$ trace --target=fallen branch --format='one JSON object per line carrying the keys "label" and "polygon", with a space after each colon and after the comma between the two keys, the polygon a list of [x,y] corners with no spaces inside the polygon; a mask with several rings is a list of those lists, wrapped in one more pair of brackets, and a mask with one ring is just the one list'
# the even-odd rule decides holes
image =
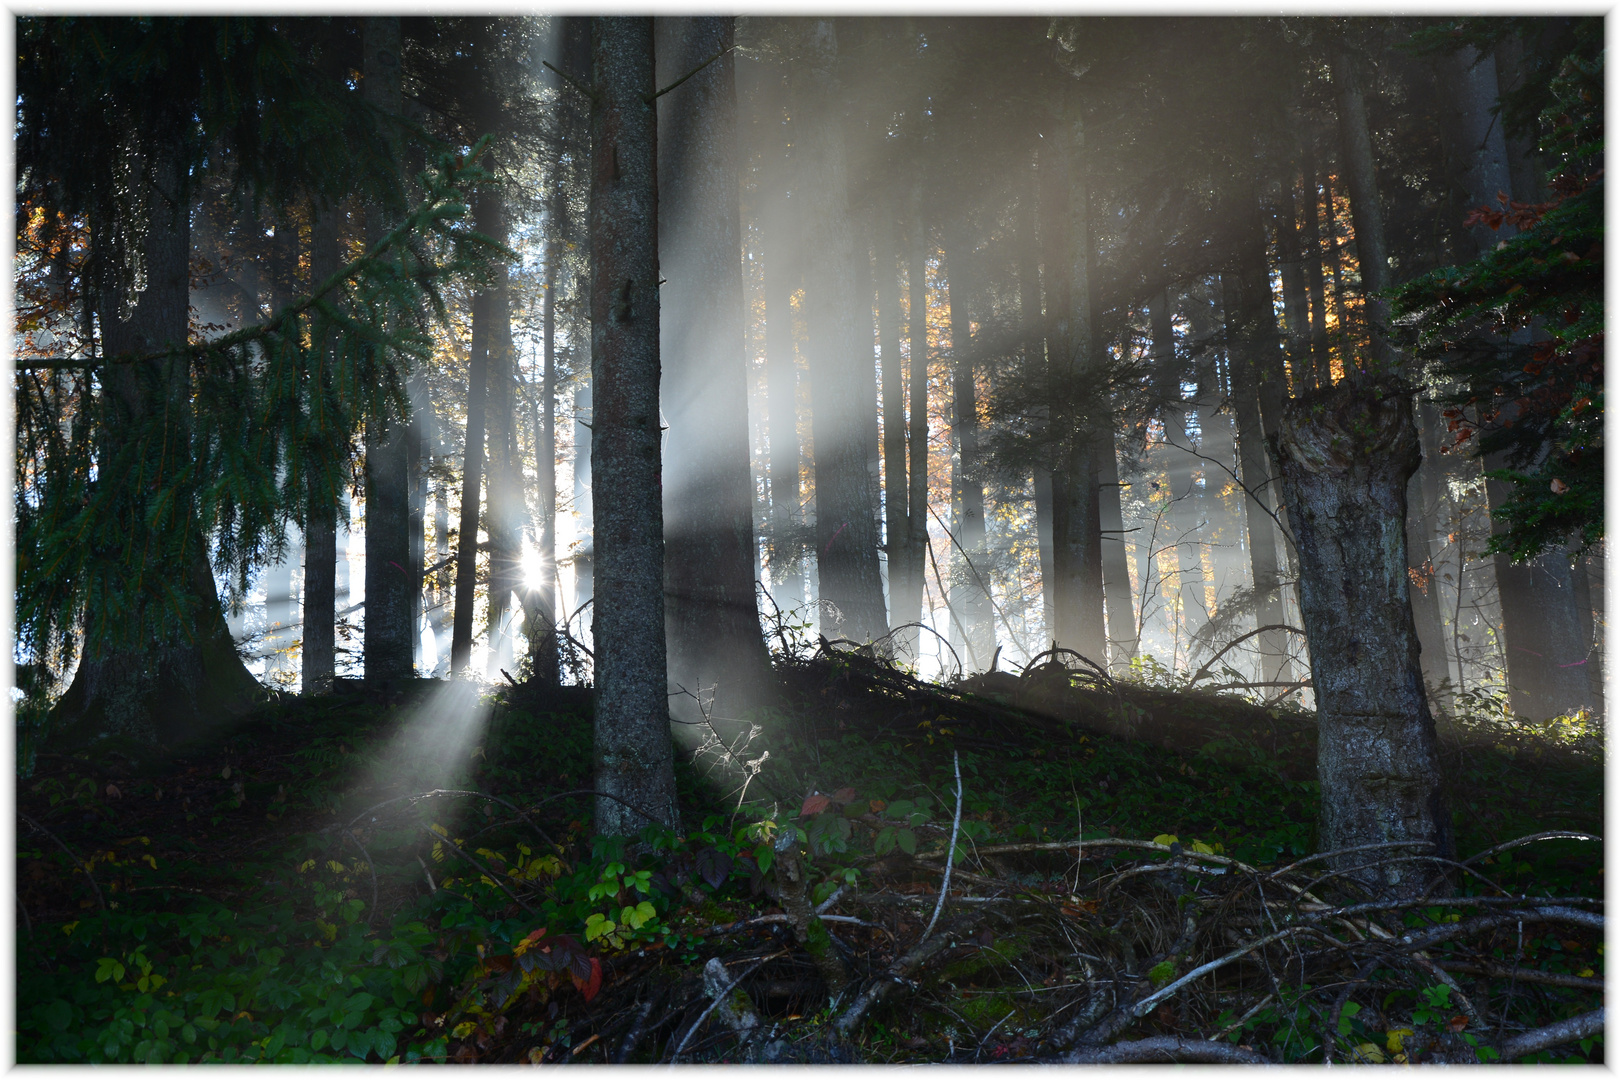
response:
{"label": "fallen branch", "polygon": [[1525,1056],[1601,1034],[1604,1029],[1605,1009],[1601,1007],[1596,1010],[1524,1033],[1508,1041],[1499,1050],[1503,1061],[1513,1061]]}
{"label": "fallen branch", "polygon": [[1256,1051],[1222,1042],[1183,1039],[1178,1036],[1159,1036],[1133,1041],[1127,1041],[1103,1047],[1079,1049],[1046,1061],[1057,1064],[1130,1064],[1173,1063],[1202,1064],[1272,1064],[1271,1059]]}
{"label": "fallen branch", "polygon": [[926,941],[933,929],[943,908],[950,884],[953,869],[955,849],[960,828],[963,791],[960,772],[959,756],[953,749],[953,761],[955,765],[956,792],[955,811],[940,891],[932,916],[920,939]]}

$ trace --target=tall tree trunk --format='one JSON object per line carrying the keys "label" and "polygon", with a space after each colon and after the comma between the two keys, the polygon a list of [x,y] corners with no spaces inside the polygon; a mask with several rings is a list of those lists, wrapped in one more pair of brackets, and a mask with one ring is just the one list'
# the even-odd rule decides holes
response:
{"label": "tall tree trunk", "polygon": [[1441,419],[1435,406],[1429,402],[1420,402],[1418,423],[1423,460],[1409,487],[1408,555],[1410,576],[1416,593],[1413,597],[1414,622],[1421,649],[1421,663],[1433,710],[1442,716],[1450,711],[1449,695],[1444,695],[1441,689],[1449,680],[1449,666],[1446,653],[1444,624],[1440,604],[1440,578],[1434,559],[1433,541],[1443,538],[1441,509],[1445,502],[1445,464],[1439,452]]}
{"label": "tall tree trunk", "polygon": [[865,641],[886,635],[887,623],[878,558],[877,499],[868,462],[876,457],[876,447],[867,445],[867,414],[876,410],[870,343],[856,325],[862,302],[856,295],[850,271],[854,263],[855,237],[849,210],[845,142],[840,119],[837,38],[832,19],[815,19],[805,27],[795,127],[799,135],[798,174],[804,196],[803,242],[806,320],[809,334],[816,503],[816,539],[823,634]]}
{"label": "tall tree trunk", "polygon": [[[1169,447],[1166,478],[1172,503],[1168,515],[1176,574],[1174,578],[1184,639],[1175,634],[1176,608],[1170,608],[1172,639],[1184,646],[1208,622],[1209,616],[1200,534],[1204,526],[1203,504],[1207,501],[1208,485],[1220,483],[1225,477],[1207,463],[1201,464],[1188,432],[1187,413],[1194,406],[1182,398],[1182,366],[1177,359],[1169,290],[1165,290],[1149,309],[1156,365],[1164,365],[1162,383],[1168,399],[1160,414]],[[1206,478],[1206,497],[1200,497],[1196,488],[1196,474],[1201,466]],[[1204,442],[1208,442],[1209,428],[1203,428]]]}
{"label": "tall tree trunk", "polygon": [[[122,736],[144,745],[170,746],[213,729],[250,709],[263,692],[241,661],[226,623],[207,554],[207,538],[187,522],[197,534],[166,565],[129,567],[127,579],[110,584],[121,591],[153,593],[149,581],[172,586],[183,604],[178,621],[157,616],[157,599],[130,602],[139,628],[114,641],[87,640],[72,683],[53,709],[49,725],[54,745],[76,749],[106,736]],[[133,261],[137,253],[118,250],[112,222],[93,220],[91,240],[96,270],[96,304],[103,356],[152,352],[187,342],[188,334],[190,226],[188,184],[180,163],[178,144],[143,158],[131,155],[131,195],[145,209],[145,235],[121,237],[126,244],[139,244],[146,287],[133,295],[117,269]],[[178,432],[164,431],[163,448],[187,441],[190,383],[186,357],[103,368],[105,421],[101,461],[110,462],[154,415],[179,415]],[[176,469],[175,455],[150,450],[147,467]],[[143,508],[136,501],[128,528],[133,537],[145,526]]]}
{"label": "tall tree trunk", "polygon": [[1300,137],[1305,146],[1302,171],[1304,186],[1303,210],[1304,268],[1310,303],[1310,317],[1309,336],[1311,377],[1306,384],[1312,388],[1330,386],[1332,381],[1326,326],[1325,290],[1322,241],[1320,225],[1318,180],[1314,142],[1308,132]]}
{"label": "tall tree trunk", "polygon": [[[492,677],[512,664],[514,634],[512,611],[513,593],[521,589],[521,542],[525,502],[516,438],[516,359],[511,324],[511,296],[504,264],[500,266],[488,295],[489,332],[486,401],[487,457],[486,531],[489,537],[489,574],[488,599],[490,651],[487,672]],[[499,217],[503,227],[499,240],[505,241],[505,212]]]}
{"label": "tall tree trunk", "polygon": [[1051,415],[1058,448],[1052,471],[1053,509],[1054,638],[1060,646],[1074,650],[1098,665],[1107,664],[1096,491],[1094,426],[1098,412],[1094,373],[1090,275],[1089,189],[1086,180],[1084,124],[1076,89],[1067,85],[1066,107],[1057,125],[1054,186],[1058,198],[1052,210],[1066,219],[1058,255],[1048,266],[1063,278],[1062,306],[1057,307],[1057,350],[1049,381],[1055,396]]}
{"label": "tall tree trunk", "polygon": [[1122,494],[1113,424],[1109,422],[1099,435],[1096,450],[1101,570],[1105,597],[1110,663],[1115,668],[1127,667],[1137,651],[1137,623],[1125,544],[1125,532],[1121,498]]}
{"label": "tall tree trunk", "polygon": [[[1492,556],[1501,605],[1502,633],[1513,710],[1537,721],[1593,702],[1583,660],[1588,656],[1588,639],[1581,634],[1576,592],[1567,553],[1557,550],[1517,565],[1505,554]],[[1529,179],[1512,173],[1513,154],[1501,135],[1499,120],[1491,112],[1496,96],[1488,58],[1469,71],[1469,77],[1459,94],[1463,145],[1471,150],[1464,174],[1470,205],[1497,205],[1498,192],[1507,192],[1520,201],[1532,201],[1540,187],[1523,190]],[[1494,533],[1500,532],[1499,510],[1512,491],[1510,484],[1487,478],[1485,487]],[[1473,237],[1482,252],[1495,246],[1504,236],[1483,228],[1474,230]],[[1506,466],[1505,457],[1492,455],[1483,462],[1486,472]]]}
{"label": "tall tree trunk", "polygon": [[1344,39],[1335,37],[1329,45],[1329,59],[1335,91],[1342,161],[1349,190],[1356,249],[1365,299],[1365,315],[1372,342],[1372,354],[1367,361],[1389,371],[1398,360],[1386,337],[1389,321],[1388,304],[1379,294],[1391,285],[1384,217],[1376,180],[1376,171],[1359,60]]}
{"label": "tall tree trunk", "polygon": [[[331,692],[335,677],[335,648],[338,491],[333,491],[314,470],[309,471],[305,525],[306,548],[304,574],[303,635],[301,681],[304,694],[323,694]],[[309,280],[321,283],[341,268],[342,261],[337,230],[337,208],[312,206],[312,220]],[[334,357],[330,342],[321,342],[324,363],[330,364]]]}
{"label": "tall tree trunk", "polygon": [[564,206],[559,165],[548,194],[542,326],[542,385],[536,440],[538,522],[536,531],[539,558],[543,575],[540,584],[530,593],[525,612],[525,631],[529,644],[532,676],[551,686],[560,682],[560,663],[557,627],[558,587],[556,539],[557,492],[556,481],[556,292],[559,287],[558,264],[562,256],[560,215]]}
{"label": "tall tree trunk", "polygon": [[1338,857],[1334,863],[1378,893],[1417,897],[1431,888],[1435,875],[1424,864],[1396,862],[1400,854],[1452,855],[1449,821],[1442,802],[1434,726],[1425,695],[1408,591],[1405,533],[1407,483],[1421,455],[1406,394],[1384,392],[1356,380],[1293,400],[1285,410],[1278,439],[1283,496],[1290,509],[1302,566],[1301,606],[1309,641],[1319,729],[1318,774],[1322,795],[1320,847],[1326,851],[1371,844],[1413,842],[1415,849],[1372,858],[1364,851]]}
{"label": "tall tree trunk", "polygon": [[791,141],[784,116],[780,78],[773,80],[763,95],[769,110],[763,122],[766,166],[762,171],[761,245],[764,255],[763,289],[765,306],[767,400],[771,505],[769,559],[773,600],[785,612],[804,603],[802,549],[795,537],[797,523],[802,521],[797,404],[798,371],[793,329],[792,297],[801,282],[798,199],[789,197],[788,184],[793,173]]}
{"label": "tall tree trunk", "polygon": [[[1032,376],[1045,368],[1045,322],[1041,298],[1040,265],[1041,254],[1038,222],[1040,197],[1040,170],[1038,154],[1029,159],[1028,184],[1017,199],[1016,213],[1018,298],[1023,369]],[[1037,462],[1032,471],[1032,495],[1041,583],[1043,625],[1051,626],[1051,480],[1049,470]],[[1044,440],[1049,417],[1043,413],[1037,420],[1038,437]]]}
{"label": "tall tree trunk", "polygon": [[[926,557],[929,548],[928,511],[929,350],[927,327],[928,292],[927,287],[928,232],[924,213],[921,177],[914,178],[909,195],[907,242],[908,328],[910,392],[908,438],[908,498],[909,544],[905,561],[908,607],[895,607],[894,623],[922,621]],[[913,629],[908,638],[915,656],[921,639],[921,632]]]}
{"label": "tall tree trunk", "polygon": [[1298,197],[1296,193],[1297,172],[1292,161],[1281,177],[1281,188],[1276,206],[1277,241],[1284,298],[1286,355],[1292,384],[1298,393],[1315,385],[1309,342],[1309,305],[1299,230]]}
{"label": "tall tree trunk", "polygon": [[968,243],[960,229],[951,230],[946,239],[945,262],[952,354],[953,433],[957,451],[953,461],[952,482],[957,550],[951,561],[959,567],[952,580],[952,604],[963,624],[967,654],[963,659],[974,669],[988,668],[995,650],[995,634],[989,589],[989,572],[984,513],[984,494],[979,469],[977,398],[970,319],[972,284],[971,257]]}
{"label": "tall tree trunk", "polygon": [[[905,371],[899,348],[901,318],[899,288],[900,230],[894,203],[882,202],[876,237],[876,283],[878,311],[885,495],[884,499],[891,627],[915,621],[921,604],[920,579],[914,581],[909,571],[912,521],[908,511],[910,487],[908,480]],[[906,660],[916,660],[918,631],[914,627],[896,634],[895,653]]]}
{"label": "tall tree trunk", "polygon": [[[1271,317],[1270,291],[1257,295],[1266,271],[1263,256],[1256,274],[1251,250],[1250,264],[1241,276],[1222,276],[1231,346],[1234,409],[1237,421],[1240,474],[1245,493],[1247,529],[1258,627],[1284,623],[1276,537],[1272,515],[1277,502],[1272,492],[1263,409],[1266,350],[1276,345],[1263,326]],[[1285,631],[1271,630],[1258,635],[1261,681],[1272,682],[1285,678],[1287,659]]]}
{"label": "tall tree trunk", "polygon": [[[475,294],[472,299],[468,370],[467,413],[456,561],[455,596],[450,664],[452,676],[465,670],[471,659],[477,578],[477,554],[485,456],[487,391],[495,286]],[[474,227],[489,237],[504,238],[504,216],[499,194],[485,191],[474,197]]]}
{"label": "tall tree trunk", "polygon": [[633,835],[651,820],[673,829],[679,826],[669,722],[664,609],[664,538],[661,481],[657,137],[653,19],[641,17],[600,17],[593,19],[592,172],[590,208],[593,417],[592,470],[595,553],[595,686],[594,755],[596,791],[639,807],[641,814],[612,798],[597,798],[594,824],[599,835]]}
{"label": "tall tree trunk", "polygon": [[[409,478],[408,465],[409,417],[369,414],[365,424],[366,541],[364,662],[366,681],[384,684],[411,677],[413,670],[411,595],[417,585],[409,577]],[[364,24],[364,70],[363,91],[368,102],[391,117],[401,114],[400,21],[395,17],[368,17]],[[391,227],[381,207],[372,204],[366,211],[367,240],[375,245]]]}
{"label": "tall tree trunk", "polygon": [[658,25],[659,83],[668,84],[724,53],[660,101],[659,264],[666,281],[660,296],[664,415],[669,429],[663,481],[666,543],[665,595],[670,681],[712,701],[716,709],[734,714],[760,698],[767,681],[769,660],[760,627],[753,569],[753,484],[750,458],[737,150],[737,107],[732,54],[733,18],[723,16],[664,19]]}

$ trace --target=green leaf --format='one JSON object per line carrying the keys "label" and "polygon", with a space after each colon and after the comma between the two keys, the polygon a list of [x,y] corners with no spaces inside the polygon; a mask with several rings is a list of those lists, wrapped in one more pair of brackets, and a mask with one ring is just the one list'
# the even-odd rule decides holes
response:
{"label": "green leaf", "polygon": [[908,855],[914,855],[917,847],[917,841],[916,834],[908,828],[897,829],[896,836],[898,846]]}

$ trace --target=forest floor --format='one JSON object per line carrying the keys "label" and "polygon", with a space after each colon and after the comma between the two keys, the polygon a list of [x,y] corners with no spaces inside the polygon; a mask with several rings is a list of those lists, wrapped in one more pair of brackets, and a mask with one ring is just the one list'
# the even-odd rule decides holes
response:
{"label": "forest floor", "polygon": [[[18,788],[17,1060],[24,1062],[431,1060],[494,1062],[1521,1061],[1602,1061],[1602,734],[1570,723],[1533,727],[1475,715],[1442,724],[1443,762],[1456,849],[1434,894],[1404,905],[1368,897],[1315,852],[1317,800],[1312,714],[1213,694],[1101,678],[1053,666],[936,687],[869,656],[818,649],[776,661],[777,705],[692,726],[677,765],[683,833],[651,828],[629,842],[589,836],[591,705],[587,690],[421,682],[384,696],[353,683],[326,697],[281,699],[235,730],[160,760],[111,753],[43,755]],[[1424,854],[1381,853],[1426,872],[1439,864]]]}

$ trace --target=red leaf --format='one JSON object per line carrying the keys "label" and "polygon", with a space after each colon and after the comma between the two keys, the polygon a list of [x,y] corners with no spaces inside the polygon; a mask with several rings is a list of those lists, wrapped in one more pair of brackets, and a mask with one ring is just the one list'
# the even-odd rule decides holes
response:
{"label": "red leaf", "polygon": [[855,800],[855,791],[853,787],[846,787],[838,790],[831,797],[833,801],[839,804],[847,804]]}
{"label": "red leaf", "polygon": [[599,992],[602,984],[602,969],[599,959],[593,957],[589,959],[590,971],[588,978],[582,979],[578,974],[570,972],[574,984],[588,1002]]}
{"label": "red leaf", "polygon": [[832,804],[832,800],[826,795],[815,793],[806,798],[798,816],[803,817],[813,816],[827,810]]}

